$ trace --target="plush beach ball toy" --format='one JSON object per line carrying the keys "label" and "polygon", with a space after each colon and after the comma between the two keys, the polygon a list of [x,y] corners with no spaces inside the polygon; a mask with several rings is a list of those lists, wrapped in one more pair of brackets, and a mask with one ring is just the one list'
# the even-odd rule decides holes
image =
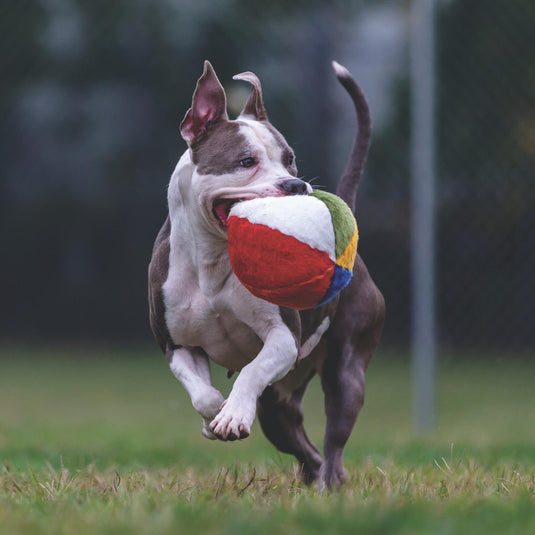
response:
{"label": "plush beach ball toy", "polygon": [[344,201],[335,195],[326,192],[316,191],[309,195],[258,198],[237,203],[230,212],[228,222],[228,250],[233,271],[241,283],[255,296],[278,305],[300,310],[317,307],[327,302],[340,292],[350,281],[356,254],[358,235],[357,225],[351,210]]}

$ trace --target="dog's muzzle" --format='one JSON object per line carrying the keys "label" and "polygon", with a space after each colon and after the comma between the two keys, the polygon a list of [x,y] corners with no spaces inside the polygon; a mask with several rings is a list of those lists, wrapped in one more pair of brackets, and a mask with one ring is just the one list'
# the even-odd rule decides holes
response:
{"label": "dog's muzzle", "polygon": [[[306,195],[312,192],[311,186],[307,183],[297,178],[292,177],[281,179],[274,185],[280,193],[273,195],[276,196]],[[223,227],[227,227],[230,211],[235,204],[244,200],[249,200],[255,197],[255,195],[248,195],[243,198],[220,198],[215,200],[212,207],[212,211],[214,215],[220,222]]]}

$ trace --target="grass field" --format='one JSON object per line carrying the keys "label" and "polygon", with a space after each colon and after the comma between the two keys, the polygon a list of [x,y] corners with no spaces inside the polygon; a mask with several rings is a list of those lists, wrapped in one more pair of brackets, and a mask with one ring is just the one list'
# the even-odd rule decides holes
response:
{"label": "grass field", "polygon": [[[452,534],[535,534],[535,361],[445,359],[440,368],[437,430],[424,438],[412,434],[409,368],[403,359],[379,354],[367,373],[367,400],[345,454],[350,480],[339,495],[321,494],[300,484],[292,458],[276,453],[255,423],[251,437],[239,443],[213,443],[200,436],[200,421],[183,391],[155,349],[133,353],[78,348],[56,351],[3,349],[0,358],[0,533],[124,534],[129,533],[271,534],[275,533]],[[306,422],[311,438],[321,446],[324,418],[319,384],[314,382],[305,400]],[[218,370],[214,380],[225,394],[232,383]]]}

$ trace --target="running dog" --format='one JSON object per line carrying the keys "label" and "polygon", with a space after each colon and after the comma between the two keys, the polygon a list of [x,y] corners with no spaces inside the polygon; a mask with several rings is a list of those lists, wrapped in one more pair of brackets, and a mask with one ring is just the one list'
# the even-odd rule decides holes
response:
{"label": "running dog", "polygon": [[[190,395],[193,406],[202,417],[202,433],[206,438],[227,441],[247,438],[256,414],[265,435],[280,451],[294,455],[299,462],[303,479],[307,484],[316,481],[330,489],[339,488],[347,478],[343,463],[343,451],[364,401],[364,373],[381,336],[385,311],[384,299],[371,278],[361,258],[357,254],[352,281],[338,296],[319,308],[301,311],[280,307],[253,296],[240,283],[233,273],[229,260],[226,228],[229,211],[235,203],[259,197],[310,194],[311,185],[298,178],[294,153],[283,136],[268,120],[263,102],[260,82],[254,73],[246,72],[233,77],[252,84],[252,91],[239,117],[231,121],[227,115],[225,92],[209,62],[205,62],[204,71],[194,91],[192,105],[181,124],[181,135],[189,145],[172,174],[168,190],[169,214],[156,239],[149,268],[150,323],[157,342],[167,357],[171,370]],[[366,99],[347,69],[333,61],[334,72],[354,103],[358,120],[358,133],[347,165],[336,192],[353,209],[355,205],[356,193],[370,144],[371,120]],[[301,403],[307,384],[317,372],[325,395],[326,427],[323,457],[304,431]],[[227,400],[211,385],[210,360],[233,372],[239,372]]]}

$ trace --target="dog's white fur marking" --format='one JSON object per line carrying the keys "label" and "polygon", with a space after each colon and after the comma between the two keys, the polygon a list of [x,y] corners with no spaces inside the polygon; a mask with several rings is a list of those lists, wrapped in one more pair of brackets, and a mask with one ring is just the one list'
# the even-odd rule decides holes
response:
{"label": "dog's white fur marking", "polygon": [[332,61],[332,63],[331,63],[337,77],[342,78],[352,77],[351,76],[351,74],[348,69],[340,64],[336,61]]}
{"label": "dog's white fur marking", "polygon": [[[240,118],[240,123],[244,123],[240,127],[240,133],[244,135],[259,156],[268,161],[273,162],[273,168],[277,163],[280,168],[280,176],[285,176],[288,174],[286,170],[282,165],[281,161],[282,153],[281,149],[275,141],[273,135],[265,125],[253,119]],[[268,169],[268,173],[274,170]]]}
{"label": "dog's white fur marking", "polygon": [[310,355],[321,339],[323,335],[328,329],[330,325],[330,321],[329,317],[325,317],[315,332],[302,344],[300,353],[299,358],[301,359],[305,358]]}
{"label": "dog's white fur marking", "polygon": [[[240,118],[240,134],[246,138],[251,148],[253,156],[262,162],[260,174],[264,180],[272,187],[275,179],[290,178],[288,171],[282,162],[283,151],[280,145],[269,128],[260,122],[250,119]],[[276,190],[270,193],[270,196],[278,196],[282,194]],[[312,194],[313,188],[307,183],[307,192]]]}

